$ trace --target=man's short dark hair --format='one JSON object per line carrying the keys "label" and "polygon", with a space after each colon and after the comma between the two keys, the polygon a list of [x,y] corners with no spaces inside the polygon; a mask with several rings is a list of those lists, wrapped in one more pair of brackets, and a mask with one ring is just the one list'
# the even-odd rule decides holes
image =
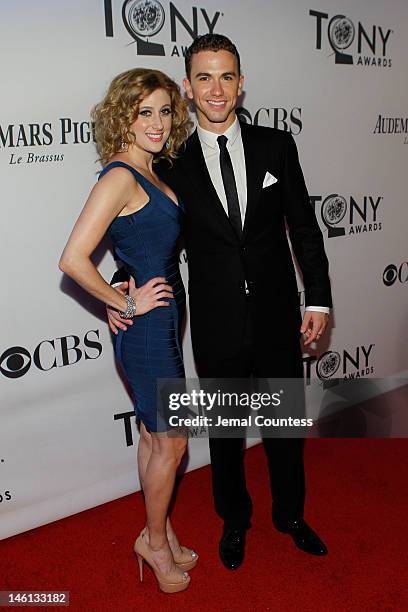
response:
{"label": "man's short dark hair", "polygon": [[240,65],[240,57],[237,49],[230,39],[223,35],[219,34],[206,34],[196,38],[187,50],[185,56],[185,67],[187,78],[190,79],[191,75],[192,56],[202,51],[212,51],[216,52],[222,50],[228,51],[236,57],[238,65],[238,74],[240,75],[241,68]]}

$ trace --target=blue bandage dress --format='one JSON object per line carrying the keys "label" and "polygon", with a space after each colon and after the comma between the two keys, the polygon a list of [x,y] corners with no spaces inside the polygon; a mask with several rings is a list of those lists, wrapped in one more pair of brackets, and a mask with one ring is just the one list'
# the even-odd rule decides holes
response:
{"label": "blue bandage dress", "polygon": [[113,336],[116,357],[124,371],[132,391],[136,416],[143,422],[150,431],[161,431],[163,426],[157,416],[157,379],[184,378],[181,337],[181,330],[185,307],[185,292],[179,269],[178,250],[178,241],[183,222],[184,210],[181,201],[177,207],[174,201],[130,165],[117,161],[107,165],[100,174],[100,178],[114,167],[122,167],[129,170],[148,195],[149,201],[144,207],[132,214],[116,217],[111,224],[108,231],[118,258],[139,287],[154,277],[165,277],[168,284],[172,286],[174,298],[165,298],[171,305],[167,307],[158,307],[133,319],[133,325]]}

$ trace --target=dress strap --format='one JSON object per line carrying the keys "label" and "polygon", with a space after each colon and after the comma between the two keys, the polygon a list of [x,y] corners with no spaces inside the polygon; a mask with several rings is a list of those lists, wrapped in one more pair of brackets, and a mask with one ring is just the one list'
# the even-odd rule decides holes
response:
{"label": "dress strap", "polygon": [[121,167],[125,168],[131,172],[136,180],[137,180],[146,192],[150,195],[154,185],[139,172],[134,168],[130,165],[124,162],[120,161],[114,161],[107,164],[99,174],[98,180],[107,173],[110,169],[117,167]]}

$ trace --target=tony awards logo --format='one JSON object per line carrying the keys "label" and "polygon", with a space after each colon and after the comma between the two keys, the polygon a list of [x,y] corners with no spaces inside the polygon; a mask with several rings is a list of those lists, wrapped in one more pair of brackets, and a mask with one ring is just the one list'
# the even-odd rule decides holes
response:
{"label": "tony awards logo", "polygon": [[330,20],[328,28],[328,36],[329,42],[335,54],[335,63],[345,63],[349,64],[354,62],[352,56],[344,53],[344,50],[350,47],[355,37],[355,28],[351,20],[343,15],[337,15]]}
{"label": "tony awards logo", "polygon": [[[327,38],[334,55],[335,64],[365,66],[391,67],[391,59],[387,54],[387,47],[392,30],[377,25],[367,26],[359,22],[355,25],[351,19],[345,15],[339,14],[329,18],[329,14],[314,10],[310,10],[308,14],[316,19],[316,49],[321,51],[323,24],[327,24]],[[357,44],[353,46],[355,40]]]}
{"label": "tony awards logo", "polygon": [[163,26],[165,21],[165,13],[162,5],[156,0],[126,0],[123,5],[122,10],[122,16],[124,24],[129,33],[137,41],[138,54],[155,55],[164,55],[164,50],[163,45],[150,42],[147,40],[159,33]]}
{"label": "tony awards logo", "polygon": [[320,212],[317,216],[320,220],[322,224],[322,230],[327,232],[327,237],[330,238],[349,235],[363,234],[369,232],[381,231],[382,225],[380,218],[379,207],[383,203],[384,197],[367,195],[359,199],[355,197],[351,196],[347,199],[342,195],[337,193],[333,193],[326,196],[310,196],[310,201],[315,211],[320,207]]}
{"label": "tony awards logo", "polygon": [[325,352],[319,356],[315,355],[303,355],[303,361],[306,384],[310,385],[311,379],[317,375],[318,379],[324,383],[336,379],[341,379],[345,380],[362,378],[374,373],[374,365],[373,361],[375,344],[371,343],[368,345],[361,345],[337,351],[331,350]]}
{"label": "tony awards logo", "polygon": [[[191,14],[187,14],[188,9],[181,12],[173,2],[160,2],[156,0],[124,0],[122,7],[122,20],[125,28],[136,44],[137,55],[158,56],[169,56],[184,57],[187,48],[196,37],[205,33],[213,33],[219,19],[224,14],[219,11],[208,13],[206,8],[200,8],[195,5],[190,7]],[[113,0],[104,0],[105,24],[105,36],[114,37]],[[165,43],[170,40],[170,45]]]}
{"label": "tony awards logo", "polygon": [[347,204],[345,198],[337,193],[329,196],[322,202],[321,216],[324,223],[330,232],[331,236],[344,234],[344,228],[337,227],[346,214],[347,208]]}
{"label": "tony awards logo", "polygon": [[330,351],[323,354],[319,360],[316,368],[318,376],[321,380],[327,379],[333,377],[336,373],[340,367],[341,359],[340,354],[336,351]]}

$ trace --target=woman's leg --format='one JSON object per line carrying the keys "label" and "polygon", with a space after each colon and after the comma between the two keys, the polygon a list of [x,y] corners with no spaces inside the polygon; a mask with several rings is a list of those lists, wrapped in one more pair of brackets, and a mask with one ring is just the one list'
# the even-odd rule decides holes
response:
{"label": "woman's leg", "polygon": [[[142,422],[140,428],[140,436],[137,455],[138,463],[139,477],[142,489],[144,490],[144,484],[146,468],[152,452],[152,437]],[[171,550],[174,555],[179,555],[182,553],[179,542],[173,528],[169,517],[167,517],[166,528],[167,536]],[[147,538],[149,542],[149,535],[147,529]]]}
{"label": "woman's leg", "polygon": [[137,454],[137,458],[139,475],[140,483],[143,491],[144,489],[144,481],[146,469],[149,460],[151,455],[152,449],[152,439],[151,435],[147,430],[144,424],[141,421],[140,426],[140,435]]}
{"label": "woman's leg", "polygon": [[159,570],[164,573],[168,573],[174,570],[174,562],[167,537],[166,525],[168,508],[173,490],[177,468],[186,449],[187,440],[183,437],[169,437],[165,434],[151,433],[151,453],[146,463],[147,447],[141,449],[139,466],[145,467],[144,473],[141,477],[143,484],[147,517],[148,539],[154,558]]}

